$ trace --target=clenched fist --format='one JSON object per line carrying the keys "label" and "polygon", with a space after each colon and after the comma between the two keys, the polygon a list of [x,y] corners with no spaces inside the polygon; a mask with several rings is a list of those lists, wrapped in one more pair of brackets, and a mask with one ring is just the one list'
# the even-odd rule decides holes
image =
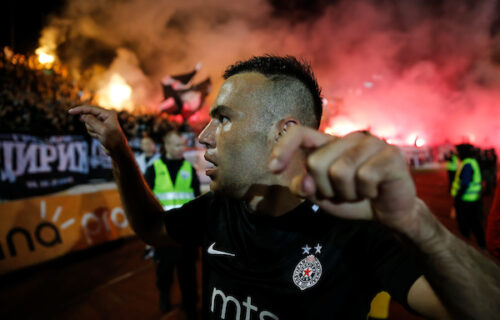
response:
{"label": "clenched fist", "polygon": [[389,145],[377,137],[361,132],[354,132],[342,138],[334,137],[299,125],[291,127],[288,131],[277,143],[273,149],[269,166],[270,170],[275,173],[283,172],[294,157],[299,156],[297,152],[301,150],[305,151],[305,170],[297,175],[291,180],[290,187],[291,191],[316,203],[329,213],[343,218],[360,219],[374,219],[391,228],[404,232],[413,227],[417,209],[417,200],[415,187],[402,154],[397,147]]}

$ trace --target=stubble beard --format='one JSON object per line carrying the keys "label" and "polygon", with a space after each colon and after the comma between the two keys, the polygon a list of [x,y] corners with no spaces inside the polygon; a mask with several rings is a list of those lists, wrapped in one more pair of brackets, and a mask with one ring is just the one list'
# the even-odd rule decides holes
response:
{"label": "stubble beard", "polygon": [[210,187],[211,191],[216,194],[225,196],[237,199],[241,199],[244,195],[244,191],[241,191],[242,187],[242,186],[236,183],[221,183],[221,181],[211,181]]}
{"label": "stubble beard", "polygon": [[218,176],[210,183],[210,190],[216,194],[218,194],[237,199],[242,199],[247,191],[250,187],[250,183],[245,182],[250,177],[240,177],[236,172]]}

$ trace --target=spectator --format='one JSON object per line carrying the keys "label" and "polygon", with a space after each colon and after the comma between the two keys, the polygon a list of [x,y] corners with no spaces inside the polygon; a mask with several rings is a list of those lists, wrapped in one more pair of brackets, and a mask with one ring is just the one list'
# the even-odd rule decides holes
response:
{"label": "spectator", "polygon": [[482,248],[486,248],[484,232],[482,224],[482,198],[481,194],[482,188],[482,180],[480,167],[476,159],[477,151],[472,145],[466,144],[456,145],[456,147],[461,163],[452,186],[451,194],[454,198],[454,203],[457,221],[461,234],[468,239],[471,231],[474,235],[479,246]]}
{"label": "spectator", "polygon": [[[171,131],[164,136],[165,155],[146,170],[145,178],[149,186],[159,200],[165,210],[177,208],[190,201],[200,194],[200,184],[195,170],[190,163],[183,158],[185,143],[183,137],[177,131]],[[171,308],[170,297],[170,291],[173,281],[173,270],[177,265],[177,272],[183,300],[183,307],[189,320],[196,319],[197,286],[196,281],[195,263],[198,253],[198,248],[194,246],[185,245],[181,246],[159,246],[155,248],[154,259],[157,264],[157,286],[160,292],[160,310],[167,313]]]}
{"label": "spectator", "polygon": [[141,147],[142,153],[136,156],[136,161],[142,173],[145,174],[147,168],[152,165],[155,161],[159,159],[160,155],[156,152],[156,148],[153,140],[150,137],[144,136],[141,141]]}

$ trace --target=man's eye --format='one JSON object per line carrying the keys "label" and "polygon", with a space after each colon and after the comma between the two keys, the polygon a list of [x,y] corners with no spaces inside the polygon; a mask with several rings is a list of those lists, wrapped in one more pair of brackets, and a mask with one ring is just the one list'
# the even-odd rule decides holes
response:
{"label": "man's eye", "polygon": [[229,118],[225,116],[221,115],[219,115],[219,119],[218,119],[220,123],[224,124],[229,121]]}

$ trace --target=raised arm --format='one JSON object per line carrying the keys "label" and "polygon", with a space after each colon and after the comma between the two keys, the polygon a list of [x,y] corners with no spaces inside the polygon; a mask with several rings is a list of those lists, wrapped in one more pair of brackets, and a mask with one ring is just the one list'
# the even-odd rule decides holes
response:
{"label": "raised arm", "polygon": [[163,209],[147,185],[134,159],[132,151],[128,145],[126,138],[120,126],[115,112],[92,106],[80,106],[75,108],[70,109],[69,113],[75,115],[80,115],[80,119],[85,123],[89,135],[99,140],[106,152],[112,158],[113,173],[120,195],[121,200],[128,220],[136,234],[149,244],[156,245],[165,244],[171,242],[167,235],[163,220]]}
{"label": "raised arm", "polygon": [[[306,152],[306,169],[291,181],[290,190],[315,202],[331,214],[345,218],[358,219],[373,219],[393,230],[395,234],[402,235],[415,249],[423,265],[425,277],[453,319],[497,319],[500,314],[500,269],[496,264],[450,233],[434,216],[423,202],[417,198],[414,184],[406,165],[404,157],[398,149],[369,134],[359,132],[348,135],[343,138],[335,138],[301,126],[289,128],[287,133],[274,147],[270,161],[270,169],[277,173],[282,172],[299,152]],[[447,318],[446,312],[439,317],[441,303],[432,297],[432,292],[424,279],[416,282],[412,287],[408,295],[408,303],[417,311],[431,318]],[[369,201],[370,205],[360,206],[355,204]],[[369,208],[365,210],[358,210],[362,207]]]}
{"label": "raised arm", "polygon": [[[422,263],[424,270],[425,277],[454,319],[498,319],[500,312],[500,269],[496,264],[481,253],[455,236],[437,220],[424,203],[420,201],[417,208],[418,219],[414,228],[405,234],[415,247]],[[414,302],[425,299],[416,292],[411,297],[411,291],[409,296]]]}

